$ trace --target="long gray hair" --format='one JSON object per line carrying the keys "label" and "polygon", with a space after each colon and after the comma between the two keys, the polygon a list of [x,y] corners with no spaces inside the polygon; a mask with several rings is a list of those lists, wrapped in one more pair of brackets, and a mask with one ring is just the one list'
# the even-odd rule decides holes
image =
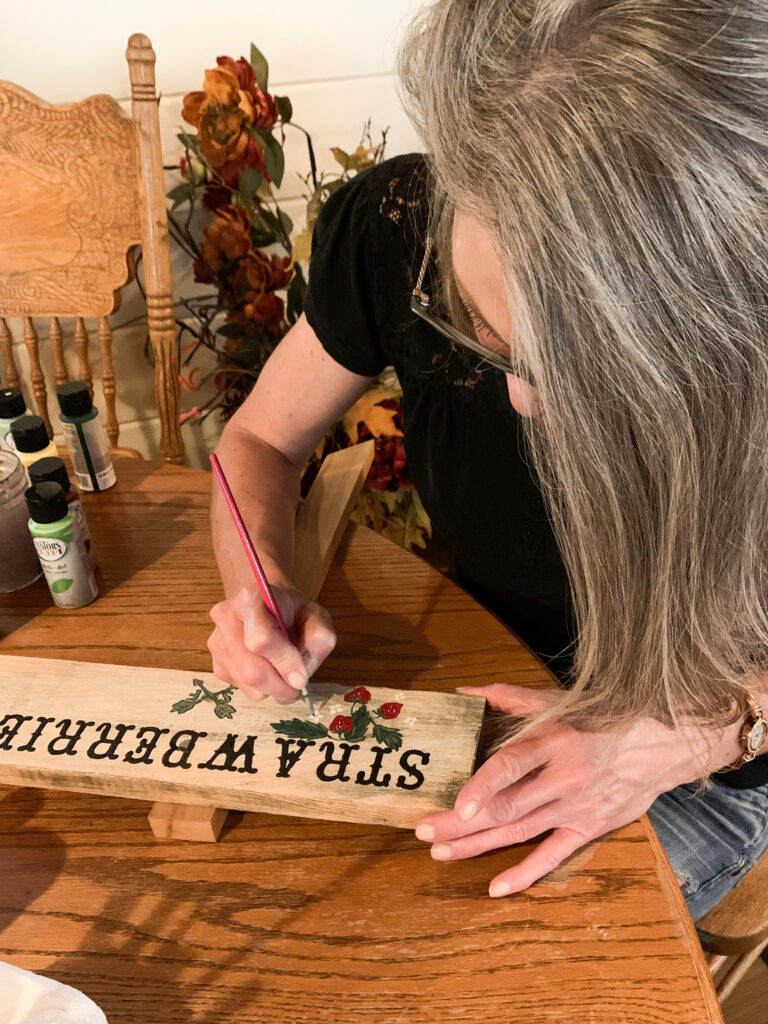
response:
{"label": "long gray hair", "polygon": [[768,663],[768,6],[755,0],[440,0],[419,13],[400,52],[399,74],[406,105],[425,143],[437,184],[462,209],[489,225],[504,269],[516,348],[537,380],[540,415],[527,423],[530,446],[571,583],[578,633],[572,689],[558,711],[596,724],[652,716],[670,725],[684,717],[703,724],[725,725],[744,705],[743,692]]}

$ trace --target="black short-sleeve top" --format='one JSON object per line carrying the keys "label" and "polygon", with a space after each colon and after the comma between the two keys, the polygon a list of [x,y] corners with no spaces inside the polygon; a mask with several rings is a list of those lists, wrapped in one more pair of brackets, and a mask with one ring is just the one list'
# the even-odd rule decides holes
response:
{"label": "black short-sleeve top", "polygon": [[[423,256],[429,213],[430,176],[422,155],[414,154],[392,158],[360,174],[336,191],[324,206],[315,228],[305,316],[326,352],[344,368],[365,376],[374,376],[391,364],[402,385],[405,444],[410,472],[435,529],[452,549],[457,581],[500,618],[562,678],[567,671],[575,639],[568,579],[535,476],[526,454],[520,418],[510,404],[504,374],[454,345],[409,310],[411,293]],[[741,771],[721,778],[730,784],[755,785],[768,781],[768,758],[761,758]],[[753,775],[760,761],[759,779]]]}

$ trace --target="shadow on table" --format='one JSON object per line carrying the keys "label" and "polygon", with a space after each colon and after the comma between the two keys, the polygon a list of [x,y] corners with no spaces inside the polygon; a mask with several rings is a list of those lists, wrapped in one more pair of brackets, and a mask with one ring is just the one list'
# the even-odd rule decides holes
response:
{"label": "shadow on table", "polygon": [[[49,888],[61,872],[66,856],[65,845],[55,832],[30,825],[44,804],[45,792],[38,789],[1,787],[0,792],[0,814],[2,851],[0,861],[5,882],[0,889],[0,943],[5,930]],[[29,879],[28,865],[30,848],[45,851],[41,869],[34,874],[34,886],[20,884],[19,879]]]}
{"label": "shadow on table", "polygon": [[[383,861],[397,861],[397,854],[421,846],[410,833],[297,819],[297,831],[313,835],[314,851],[308,854],[306,839],[298,841],[299,851],[281,856],[286,879],[281,886],[272,874],[260,885],[265,870],[274,870],[274,853],[262,869],[258,831],[262,825],[267,842],[275,825],[284,831],[286,819],[252,815],[244,839],[236,827],[217,844],[186,844],[181,847],[182,856],[167,862],[159,846],[157,858],[126,866],[124,887],[99,912],[100,922],[73,952],[62,955],[43,973],[83,991],[102,1008],[110,1024],[164,1024],[196,1021],[200,1024],[263,1024],[264,1020],[294,1019],[290,1008],[297,998],[317,1023],[336,1020],[335,1003],[324,990],[324,980],[338,972],[333,961],[343,961],[351,938],[345,934],[338,902],[343,889],[353,901],[356,893],[375,892]],[[317,858],[325,860],[323,884],[317,886]],[[197,863],[200,877],[192,880],[183,877]],[[243,859],[243,842],[253,849],[249,859]],[[164,872],[162,895],[158,895],[158,872]],[[287,947],[307,954],[293,957]],[[341,851],[334,840],[335,830],[340,836]]]}

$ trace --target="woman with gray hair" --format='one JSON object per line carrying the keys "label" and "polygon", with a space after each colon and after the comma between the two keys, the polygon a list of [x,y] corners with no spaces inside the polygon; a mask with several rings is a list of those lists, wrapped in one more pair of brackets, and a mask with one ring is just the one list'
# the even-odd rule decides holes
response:
{"label": "woman with gray hair", "polygon": [[224,431],[218,454],[239,492],[297,645],[285,642],[261,603],[219,500],[214,498],[213,532],[228,599],[212,610],[214,671],[252,696],[291,700],[336,643],[327,613],[291,588],[291,529],[301,468],[319,438],[386,364],[395,365],[401,384],[410,471],[435,525],[452,546],[458,580],[499,615],[549,664],[568,688],[537,692],[501,685],[471,690],[527,722],[464,786],[453,811],[424,820],[416,833],[447,861],[545,835],[533,852],[490,882],[494,897],[526,888],[585,843],[649,811],[696,920],[750,869],[768,844],[768,757],[759,755],[767,732],[761,709],[768,690],[768,10],[761,0],[678,0],[438,0],[418,14],[401,53],[399,78],[428,155],[395,158],[354,179],[328,201],[316,228],[306,313],[276,350],[250,396]]}

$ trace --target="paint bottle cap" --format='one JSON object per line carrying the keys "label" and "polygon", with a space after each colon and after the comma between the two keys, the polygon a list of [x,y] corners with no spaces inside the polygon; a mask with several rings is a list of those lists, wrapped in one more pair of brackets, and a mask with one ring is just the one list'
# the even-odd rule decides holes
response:
{"label": "paint bottle cap", "polygon": [[66,493],[73,489],[64,461],[57,457],[51,456],[39,459],[28,467],[29,480],[33,485],[44,482],[54,482],[60,485]]}
{"label": "paint bottle cap", "polygon": [[0,419],[11,419],[22,416],[26,411],[26,405],[21,390],[17,388],[4,388],[0,390]]}
{"label": "paint bottle cap", "polygon": [[88,385],[83,381],[72,381],[57,387],[57,396],[62,413],[71,417],[78,417],[88,414],[93,406]]}
{"label": "paint bottle cap", "polygon": [[30,517],[34,522],[45,524],[57,522],[67,516],[68,509],[63,489],[58,483],[47,481],[32,486],[25,491],[25,499],[29,512]]}
{"label": "paint bottle cap", "polygon": [[49,440],[44,421],[38,416],[30,414],[19,417],[11,426],[11,433],[18,452],[31,453],[42,450],[48,446]]}

